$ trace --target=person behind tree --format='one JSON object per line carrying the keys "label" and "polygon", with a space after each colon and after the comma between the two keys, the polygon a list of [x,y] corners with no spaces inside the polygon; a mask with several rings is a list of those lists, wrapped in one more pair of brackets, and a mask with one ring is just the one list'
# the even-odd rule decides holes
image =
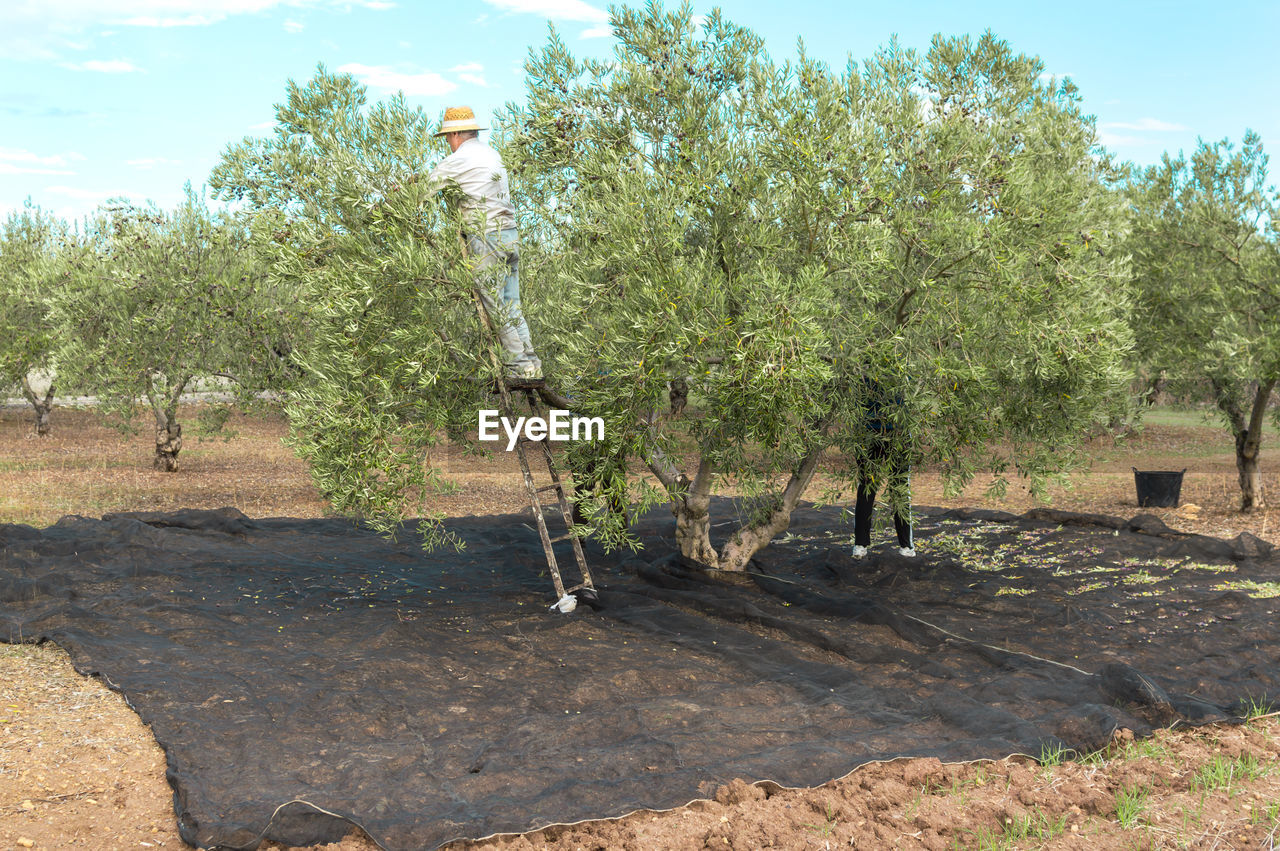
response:
{"label": "person behind tree", "polygon": [[484,283],[479,289],[485,306],[497,325],[508,376],[527,379],[541,379],[542,364],[535,352],[520,303],[518,235],[505,167],[498,153],[479,140],[480,126],[471,107],[459,106],[446,109],[438,136],[444,136],[452,152],[430,172],[427,178],[428,187],[434,192],[453,184],[461,193],[460,206],[469,249],[477,271],[484,275],[501,275],[501,284]]}
{"label": "person behind tree", "polygon": [[865,558],[871,543],[872,518],[877,493],[884,485],[893,497],[894,519],[900,554],[906,557],[915,557],[912,525],[910,517],[910,472],[906,431],[906,413],[905,402],[901,393],[888,389],[876,379],[865,376],[862,380],[864,396],[864,421],[865,437],[862,450],[857,459],[859,469],[855,513],[854,545],[850,554],[855,558]]}

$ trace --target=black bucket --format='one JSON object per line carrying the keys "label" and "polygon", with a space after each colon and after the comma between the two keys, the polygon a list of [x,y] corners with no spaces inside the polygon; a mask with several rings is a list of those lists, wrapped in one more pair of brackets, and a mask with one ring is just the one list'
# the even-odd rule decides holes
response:
{"label": "black bucket", "polygon": [[1137,496],[1138,507],[1176,507],[1179,502],[1182,483],[1186,469],[1179,471],[1140,471],[1133,467]]}

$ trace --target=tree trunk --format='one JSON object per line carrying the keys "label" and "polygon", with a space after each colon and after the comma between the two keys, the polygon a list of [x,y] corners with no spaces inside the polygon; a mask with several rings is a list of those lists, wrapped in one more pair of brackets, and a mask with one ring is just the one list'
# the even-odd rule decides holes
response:
{"label": "tree trunk", "polygon": [[1241,513],[1248,513],[1266,508],[1262,487],[1260,469],[1258,459],[1258,443],[1252,440],[1247,429],[1242,435],[1236,437],[1236,460],[1241,491]]}
{"label": "tree trunk", "polygon": [[710,494],[714,471],[711,462],[705,458],[700,461],[698,470],[692,483],[682,477],[682,484],[686,484],[684,491],[674,502],[673,509],[676,519],[676,540],[682,554],[687,558],[712,567],[719,567],[719,559],[710,539],[710,517],[709,512]]}
{"label": "tree trunk", "polygon": [[166,387],[163,396],[154,382],[158,376],[153,373],[148,378],[148,399],[152,407],[156,425],[156,443],[153,464],[154,469],[164,472],[175,472],[179,469],[178,456],[182,448],[181,425],[176,419],[179,400],[184,387],[190,380],[192,376],[184,376],[172,385]]}
{"label": "tree trunk", "polygon": [[1166,379],[1163,370],[1154,376],[1147,378],[1146,383],[1146,387],[1141,396],[1143,406],[1150,407],[1155,405],[1166,383]]}
{"label": "tree trunk", "polygon": [[687,380],[684,376],[671,380],[669,392],[670,412],[672,416],[679,416],[683,411],[687,404],[689,390]]}
{"label": "tree trunk", "polygon": [[[813,450],[801,460],[773,510],[760,522],[737,530],[718,552],[710,540],[709,502],[713,473],[711,464],[704,458],[692,483],[682,476],[676,479],[668,475],[658,475],[674,494],[673,509],[676,519],[676,537],[681,553],[687,558],[716,569],[728,571],[743,571],[755,553],[767,545],[779,534],[788,528],[791,516],[799,500],[811,481],[824,451],[823,446]],[[659,473],[655,463],[651,461],[650,468]]]}
{"label": "tree trunk", "polygon": [[802,459],[773,510],[759,523],[737,530],[721,550],[718,566],[723,570],[742,571],[756,553],[789,527],[791,516],[800,498],[812,480],[824,451],[824,447],[817,447]]}
{"label": "tree trunk", "polygon": [[41,437],[47,436],[51,430],[49,422],[54,396],[54,389],[51,383],[46,387],[34,386],[29,382],[29,376],[24,376],[22,382],[23,393],[35,410],[35,430],[37,435]]}
{"label": "tree trunk", "polygon": [[153,460],[153,465],[156,470],[164,472],[175,472],[179,469],[178,456],[182,448],[181,427],[180,423],[174,422],[168,422],[157,426],[155,456]]}
{"label": "tree trunk", "polygon": [[1240,512],[1247,513],[1263,510],[1266,506],[1259,462],[1265,416],[1271,393],[1277,382],[1276,378],[1257,382],[1247,416],[1236,397],[1224,391],[1222,385],[1215,381],[1214,388],[1217,395],[1219,408],[1226,414],[1231,425],[1235,442],[1236,460],[1241,495]]}

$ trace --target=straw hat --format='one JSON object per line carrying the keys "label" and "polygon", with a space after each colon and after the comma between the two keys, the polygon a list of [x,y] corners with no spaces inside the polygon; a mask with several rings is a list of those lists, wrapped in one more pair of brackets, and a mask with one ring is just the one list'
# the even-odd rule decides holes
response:
{"label": "straw hat", "polygon": [[488,129],[479,125],[472,109],[468,106],[455,106],[446,109],[440,129],[434,136],[440,136],[453,132],[460,132],[474,130],[484,130]]}

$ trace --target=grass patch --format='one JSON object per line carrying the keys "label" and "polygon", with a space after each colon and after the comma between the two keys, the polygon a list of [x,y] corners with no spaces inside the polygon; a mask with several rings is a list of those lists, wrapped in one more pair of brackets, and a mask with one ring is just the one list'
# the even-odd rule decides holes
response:
{"label": "grass patch", "polygon": [[1229,797],[1233,794],[1233,785],[1240,781],[1253,781],[1269,774],[1273,769],[1273,764],[1261,762],[1254,754],[1245,754],[1234,759],[1222,755],[1216,756],[1198,770],[1192,779],[1191,788],[1208,794],[1223,789]]}
{"label": "grass patch", "polygon": [[1054,745],[1042,744],[1040,756],[1038,760],[1041,766],[1050,767],[1057,766],[1068,760],[1075,755],[1075,751],[1072,749],[1063,745]]}
{"label": "grass patch", "polygon": [[1158,762],[1163,762],[1173,759],[1174,755],[1167,745],[1153,736],[1128,742],[1118,756],[1122,759],[1129,760],[1148,758]]}
{"label": "grass patch", "polygon": [[1150,789],[1145,786],[1132,786],[1128,787],[1122,787],[1116,792],[1114,812],[1116,819],[1122,828],[1130,828],[1138,825],[1142,814],[1146,807]]}
{"label": "grass patch", "polygon": [[1252,721],[1269,715],[1276,711],[1276,703],[1265,695],[1258,698],[1249,697],[1244,701],[1243,706],[1244,709],[1243,716],[1247,721]]}
{"label": "grass patch", "polygon": [[1001,829],[985,828],[965,832],[968,842],[963,845],[960,838],[954,839],[951,847],[969,849],[976,851],[1009,851],[1026,841],[1046,842],[1063,833],[1066,829],[1068,818],[1065,814],[1057,819],[1052,819],[1036,806],[1031,811],[1009,818]]}
{"label": "grass patch", "polygon": [[1268,804],[1255,806],[1250,808],[1250,826],[1260,826],[1275,829],[1280,828],[1280,801],[1275,801]]}

